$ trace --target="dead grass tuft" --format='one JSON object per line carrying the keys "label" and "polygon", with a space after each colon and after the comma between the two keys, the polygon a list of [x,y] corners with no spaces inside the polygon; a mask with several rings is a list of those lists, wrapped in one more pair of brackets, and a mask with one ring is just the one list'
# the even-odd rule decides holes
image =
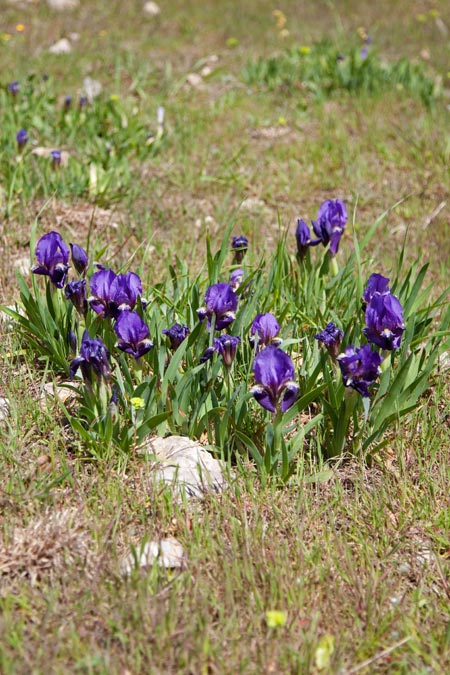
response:
{"label": "dead grass tuft", "polygon": [[0,535],[0,577],[16,578],[20,577],[30,579],[32,585],[44,577],[61,577],[69,568],[73,572],[74,568],[91,576],[94,568],[94,549],[91,533],[86,519],[79,508],[68,508],[58,511],[48,506],[43,516],[31,520],[26,526],[15,528],[10,536]]}

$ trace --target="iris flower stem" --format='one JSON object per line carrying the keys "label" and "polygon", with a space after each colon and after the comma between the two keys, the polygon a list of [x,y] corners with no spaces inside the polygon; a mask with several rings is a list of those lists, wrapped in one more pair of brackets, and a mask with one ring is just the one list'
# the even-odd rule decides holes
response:
{"label": "iris flower stem", "polygon": [[344,396],[344,406],[343,415],[340,417],[337,428],[335,431],[335,454],[339,454],[344,450],[348,435],[349,423],[358,399],[358,395],[355,390],[346,388]]}
{"label": "iris flower stem", "polygon": [[274,415],[272,424],[273,434],[272,447],[266,447],[265,460],[265,467],[268,474],[272,473],[272,468],[274,464],[276,465],[280,456],[282,440],[282,422],[283,414],[280,409]]}
{"label": "iris flower stem", "polygon": [[380,367],[382,372],[386,372],[392,364],[391,363],[393,354],[394,353],[388,350],[383,350],[382,353],[383,360],[381,363]]}
{"label": "iris flower stem", "polygon": [[137,358],[139,359],[133,359],[132,369],[135,375],[137,384],[141,384],[143,380],[143,367],[142,358]]}
{"label": "iris flower stem", "polygon": [[333,275],[336,276],[337,276],[339,272],[339,268],[336,257],[332,255],[331,260],[331,270]]}

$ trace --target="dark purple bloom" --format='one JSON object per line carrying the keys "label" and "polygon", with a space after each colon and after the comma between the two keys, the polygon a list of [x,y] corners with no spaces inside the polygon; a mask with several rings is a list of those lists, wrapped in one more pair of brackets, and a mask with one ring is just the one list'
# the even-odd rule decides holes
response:
{"label": "dark purple bloom", "polygon": [[340,199],[335,200],[328,200],[324,202],[319,209],[317,221],[312,221],[314,231],[319,240],[312,241],[310,245],[316,245],[319,241],[326,247],[330,242],[330,254],[335,255],[338,251],[340,239],[344,231],[346,223],[348,218],[345,205]]}
{"label": "dark purple bloom", "polygon": [[343,337],[343,331],[336,327],[336,326],[333,322],[329,322],[323,331],[315,335],[315,339],[321,342],[325,345],[333,360],[335,360],[339,354],[341,342]]}
{"label": "dark purple bloom", "polygon": [[214,339],[214,343],[212,347],[208,348],[200,359],[200,363],[203,363],[209,360],[213,355],[216,352],[221,355],[224,363],[227,368],[230,368],[234,360],[236,352],[237,346],[241,341],[239,337],[224,334]]}
{"label": "dark purple bloom", "polygon": [[88,257],[86,252],[80,245],[70,243],[72,262],[78,274],[83,275],[87,269],[88,263]]}
{"label": "dark purple bloom", "polygon": [[80,366],[84,381],[91,384],[94,375],[98,379],[108,380],[110,376],[109,353],[101,338],[91,339],[86,329],[83,334],[80,352],[80,356],[76,357],[70,364],[70,375],[72,379]]}
{"label": "dark purple bloom", "polygon": [[253,395],[259,404],[266,409],[274,413],[280,408],[283,413],[294,404],[297,398],[299,389],[298,385],[293,381],[295,374],[294,366],[291,359],[285,352],[273,345],[264,348],[255,358],[254,363],[254,373],[257,384],[252,390]]}
{"label": "dark purple bloom", "polygon": [[53,231],[42,236],[38,242],[36,248],[36,257],[39,264],[34,266],[31,271],[35,274],[49,276],[52,283],[58,288],[63,288],[68,272],[69,249],[62,239],[61,235],[57,232]]}
{"label": "dark purple bloom", "polygon": [[238,268],[234,270],[230,273],[229,284],[233,290],[237,290],[242,282],[242,280],[244,276],[244,270]]}
{"label": "dark purple bloom", "polygon": [[13,81],[8,84],[8,90],[13,96],[17,96],[20,90],[20,86],[18,81]]}
{"label": "dark purple bloom", "polygon": [[115,333],[120,338],[116,346],[121,350],[132,355],[136,359],[140,358],[148,352],[154,346],[149,337],[149,328],[136,312],[128,311],[121,311],[114,326]]}
{"label": "dark purple bloom", "polygon": [[86,95],[82,95],[79,99],[79,107],[80,109],[84,108],[87,104],[88,103],[88,99]]}
{"label": "dark purple bloom", "polygon": [[72,101],[72,97],[69,95],[67,95],[64,100],[64,110],[67,111],[70,109]]}
{"label": "dark purple bloom", "polygon": [[121,310],[130,310],[134,309],[138,298],[142,293],[142,286],[139,276],[134,273],[121,274],[117,275],[111,270],[106,270],[102,269],[92,275],[90,282],[91,296],[89,299],[89,303],[92,309],[98,314],[102,315],[104,318],[111,317],[117,318]]}
{"label": "dark purple bloom", "polygon": [[65,288],[65,296],[67,300],[70,300],[80,314],[86,316],[87,312],[86,282],[84,279],[83,279],[80,280],[72,281],[67,284]]}
{"label": "dark purple bloom", "polygon": [[170,346],[172,350],[178,349],[178,347],[186,338],[189,335],[190,331],[187,325],[182,325],[176,322],[171,328],[162,330],[162,333],[168,336],[170,342]]}
{"label": "dark purple bloom", "polygon": [[251,334],[250,341],[252,345],[267,346],[270,344],[278,344],[282,341],[276,337],[280,330],[280,327],[274,315],[270,313],[264,313],[256,316],[253,321],[250,331]]}
{"label": "dark purple bloom", "polygon": [[240,265],[247,251],[248,245],[248,239],[243,234],[238,236],[233,236],[232,243],[231,245],[234,252],[235,262]]}
{"label": "dark purple bloom", "polygon": [[220,283],[210,286],[207,290],[205,296],[205,306],[196,311],[201,322],[208,318],[208,327],[210,327],[213,316],[215,316],[215,330],[221,330],[229,325],[235,318],[235,314],[238,304],[238,297],[231,287],[226,283]]}
{"label": "dark purple bloom", "polygon": [[19,151],[21,151],[25,146],[28,142],[29,138],[28,134],[26,130],[22,128],[18,131],[16,135],[16,139]]}
{"label": "dark purple bloom", "polygon": [[375,273],[370,276],[368,280],[362,296],[363,304],[363,309],[365,310],[375,292],[382,294],[387,294],[390,292],[389,285],[389,279],[377,273]]}
{"label": "dark purple bloom", "polygon": [[389,293],[385,294],[375,292],[372,297],[366,311],[366,326],[363,331],[369,342],[374,344],[383,349],[388,350],[398,349],[400,347],[402,335],[405,329],[402,307],[397,297]]}
{"label": "dark purple bloom", "polygon": [[50,155],[53,169],[54,168],[58,168],[61,164],[61,159],[62,159],[61,155],[61,151],[58,149],[55,149],[51,150]]}
{"label": "dark purple bloom", "polygon": [[345,351],[345,353],[338,355],[338,360],[342,375],[344,385],[352,388],[359,392],[363,397],[369,397],[368,387],[374,383],[381,371],[380,366],[383,359],[377,352],[372,351],[369,345],[364,345],[357,350],[351,345]]}
{"label": "dark purple bloom", "polygon": [[310,229],[306,222],[301,219],[297,219],[297,226],[295,236],[296,238],[298,255],[300,259],[303,259],[309,246],[314,246],[322,242],[318,239],[311,242],[311,234]]}
{"label": "dark purple bloom", "polygon": [[72,353],[76,353],[77,349],[77,337],[74,331],[70,329],[68,332],[68,341],[69,347]]}

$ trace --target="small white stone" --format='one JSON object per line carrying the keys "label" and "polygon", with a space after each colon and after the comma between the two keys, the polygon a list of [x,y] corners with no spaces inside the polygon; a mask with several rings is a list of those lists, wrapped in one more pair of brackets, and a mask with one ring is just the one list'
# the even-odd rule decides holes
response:
{"label": "small white stone", "polygon": [[4,397],[0,397],[0,422],[3,422],[7,420],[10,412],[9,401],[8,399]]}
{"label": "small white stone", "polygon": [[178,436],[172,436],[165,438],[153,438],[146,442],[145,446],[141,448],[140,452],[154,458],[155,465],[151,475],[153,484],[164,483],[172,488],[173,493],[178,497],[202,497],[209,492],[220,492],[226,487],[227,483],[223,472],[224,466],[222,462],[214,458],[201,444],[186,437]]}
{"label": "small white stone", "polygon": [[147,16],[152,17],[156,17],[160,15],[161,11],[160,7],[157,3],[149,0],[150,1],[145,2],[144,6],[143,7],[143,11]]}
{"label": "small white stone", "polygon": [[151,568],[156,560],[158,566],[168,569],[179,569],[185,567],[186,563],[186,558],[181,544],[174,538],[167,538],[160,541],[153,541],[147,542],[141,547],[134,550],[123,559],[120,566],[123,575],[128,575],[136,569]]}
{"label": "small white stone", "polygon": [[83,79],[83,90],[86,96],[91,103],[95,98],[99,96],[102,90],[102,84],[98,81],[88,76]]}
{"label": "small white stone", "polygon": [[212,73],[212,69],[210,66],[206,65],[201,69],[200,73],[202,77],[207,77]]}
{"label": "small white stone", "polygon": [[29,256],[25,256],[20,258],[19,258],[14,261],[14,267],[19,271],[22,276],[26,276],[30,274],[31,268],[31,262]]}
{"label": "small white stone", "polygon": [[188,84],[194,88],[199,89],[205,88],[204,87],[204,85],[202,77],[197,73],[189,73],[186,78]]}
{"label": "small white stone", "polygon": [[48,52],[56,55],[67,54],[71,53],[72,49],[72,46],[70,42],[67,38],[62,38],[55,43],[49,48]]}
{"label": "small white stone", "polygon": [[243,201],[241,205],[241,209],[247,211],[256,211],[267,208],[264,201],[258,198],[254,197],[249,197]]}
{"label": "small white stone", "polygon": [[79,6],[79,0],[47,0],[47,4],[50,9],[57,11],[61,11],[74,9]]}

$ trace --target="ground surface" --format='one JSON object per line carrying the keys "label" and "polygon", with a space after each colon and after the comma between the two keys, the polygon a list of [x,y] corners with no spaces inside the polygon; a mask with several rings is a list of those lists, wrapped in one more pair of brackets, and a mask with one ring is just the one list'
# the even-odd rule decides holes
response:
{"label": "ground surface", "polygon": [[[40,387],[46,376],[29,359],[13,361],[6,336],[1,355],[1,392],[11,400],[10,418],[0,431],[0,672],[5,673],[93,673],[126,675],[144,673],[446,673],[450,668],[450,549],[448,388],[444,377],[437,377],[416,414],[390,441],[383,455],[370,467],[355,459],[325,467],[321,480],[299,480],[286,488],[261,485],[250,464],[232,480],[230,491],[197,504],[174,505],[169,495],[146,489],[149,467],[137,458],[90,463],[69,434],[58,406],[41,407]],[[1,2],[0,51],[3,83],[46,74],[59,107],[67,93],[78,99],[86,76],[102,82],[104,98],[119,108],[117,139],[139,138],[124,152],[122,181],[96,193],[73,168],[70,185],[58,193],[36,168],[33,180],[13,190],[9,159],[2,163],[0,301],[11,303],[18,295],[13,271],[29,259],[30,224],[39,216],[38,233],[54,228],[81,241],[90,232],[98,251],[107,245],[109,259],[123,263],[140,246],[149,247],[141,266],[146,284],[156,283],[176,253],[195,267],[203,265],[206,232],[218,245],[225,225],[234,217],[237,231],[248,235],[257,256],[271,251],[282,227],[294,230],[296,217],[313,218],[323,199],[344,197],[359,232],[401,200],[386,218],[372,254],[389,273],[405,240],[407,260],[429,261],[436,290],[448,283],[450,113],[449,109],[450,15],[446,1],[340,2],[286,0],[280,7],[265,0],[191,2],[171,0],[162,4],[158,17],[145,16],[140,2],[104,1],[61,12],[49,10],[45,2]],[[344,50],[348,43],[359,45],[358,27],[370,32],[373,47],[387,60],[406,56],[442,82],[443,95],[429,111],[418,98],[394,88],[371,97],[338,92],[320,101],[300,90],[268,89],[245,84],[242,71],[249,59],[276,54],[291,45],[308,46],[326,37]],[[158,569],[123,580],[118,561],[134,542],[175,535],[186,551],[187,565],[181,573]],[[61,146],[82,166],[95,165],[108,136],[78,145],[67,134],[52,138],[55,129],[42,111],[29,119],[34,145]],[[154,133],[157,106],[165,107],[166,133],[155,153],[141,150],[140,119]],[[50,55],[47,48],[66,35],[73,43],[70,55]],[[285,612],[278,626],[269,627],[266,612]],[[3,147],[17,130],[12,122],[1,130]],[[278,26],[272,10],[284,11],[286,25]],[[311,461],[304,475],[317,475],[318,467]],[[321,663],[320,648],[330,657]]]}

